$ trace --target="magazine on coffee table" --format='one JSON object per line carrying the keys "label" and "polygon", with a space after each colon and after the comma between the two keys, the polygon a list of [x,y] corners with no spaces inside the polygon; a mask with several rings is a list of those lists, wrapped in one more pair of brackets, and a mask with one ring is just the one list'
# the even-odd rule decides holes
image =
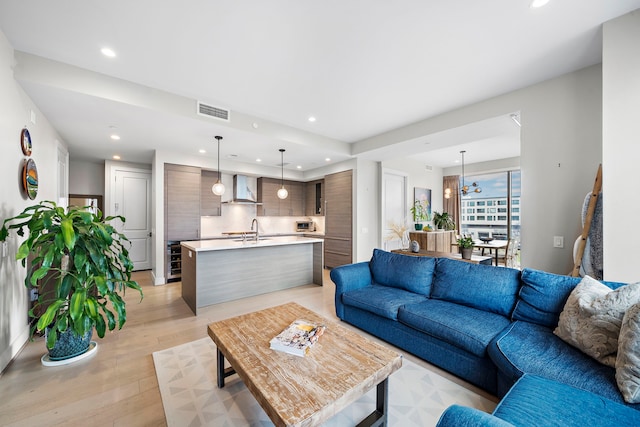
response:
{"label": "magazine on coffee table", "polygon": [[325,330],[325,326],[316,324],[303,319],[297,319],[284,330],[270,341],[270,348],[276,350],[303,357],[307,354],[312,345],[316,342]]}

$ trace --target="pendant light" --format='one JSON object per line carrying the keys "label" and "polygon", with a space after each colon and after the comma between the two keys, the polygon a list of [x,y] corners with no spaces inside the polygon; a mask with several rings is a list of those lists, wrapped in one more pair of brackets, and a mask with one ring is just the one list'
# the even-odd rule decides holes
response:
{"label": "pendant light", "polygon": [[224,137],[220,136],[215,136],[215,140],[216,138],[218,142],[218,179],[216,183],[212,186],[212,191],[215,195],[220,196],[224,194],[225,190],[224,184],[221,182],[220,159],[220,140]]}
{"label": "pendant light", "polygon": [[469,192],[481,193],[482,191],[477,182],[474,182],[471,184],[472,190],[469,186],[465,185],[464,164],[464,154],[466,151],[462,150],[464,151],[460,151],[460,152],[462,156],[462,184],[461,193],[466,196]]}
{"label": "pendant light", "polygon": [[281,187],[282,188],[278,189],[277,194],[278,198],[282,199],[286,199],[288,195],[288,191],[287,190],[284,186],[283,171],[284,167],[283,154],[285,151],[285,149],[279,149],[279,150],[281,154]]}

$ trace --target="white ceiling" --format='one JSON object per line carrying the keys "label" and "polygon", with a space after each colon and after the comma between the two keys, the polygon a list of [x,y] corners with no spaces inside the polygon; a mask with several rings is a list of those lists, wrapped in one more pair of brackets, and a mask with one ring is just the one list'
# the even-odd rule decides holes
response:
{"label": "white ceiling", "polygon": [[[215,161],[214,134],[223,135],[222,156],[237,155],[237,161],[254,162],[259,156],[265,165],[280,164],[278,148],[287,148],[285,162],[309,170],[324,164],[327,156],[334,162],[350,158],[350,144],[477,101],[518,89],[601,61],[601,23],[640,7],[640,0],[552,0],[544,9],[529,9],[529,0],[457,1],[396,0],[326,0],[319,2],[292,0],[248,0],[224,1],[112,0],[1,0],[0,5],[0,28],[16,51],[78,67],[78,75],[61,85],[33,75],[18,54],[16,78],[69,145],[72,158],[104,159],[120,153],[123,160],[149,163],[154,149],[197,153],[203,147]],[[478,137],[461,132],[429,136],[399,144],[415,153],[437,150],[420,160],[435,166],[450,166],[459,155],[460,144],[483,143],[482,156],[498,158],[518,156],[517,129],[507,116],[499,119],[512,129],[491,135],[475,126]],[[157,107],[134,102],[125,92],[136,89],[153,97],[155,89],[194,104],[192,117],[175,111],[170,102]],[[195,99],[232,110],[231,123],[222,123],[195,116]],[[111,77],[128,82],[117,96],[102,93],[96,88]],[[401,150],[390,148],[365,154],[380,161]],[[112,60],[101,55],[100,48],[110,46],[118,55]],[[108,137],[113,131],[121,135],[121,142],[112,142]],[[307,118],[312,115],[318,119],[312,124]],[[489,120],[487,130],[497,124]]]}

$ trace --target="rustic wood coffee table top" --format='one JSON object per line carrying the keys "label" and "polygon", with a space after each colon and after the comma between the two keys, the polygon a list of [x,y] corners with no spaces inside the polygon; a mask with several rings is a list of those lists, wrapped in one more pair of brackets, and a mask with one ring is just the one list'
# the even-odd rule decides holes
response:
{"label": "rustic wood coffee table top", "polygon": [[[388,376],[401,367],[402,359],[399,354],[377,343],[315,313],[295,303],[290,303],[212,323],[208,327],[208,334],[276,426],[308,426],[320,424],[334,415],[377,385],[379,401],[382,383],[386,386]],[[327,325],[325,332],[304,358],[270,349],[269,341],[296,319],[302,319]]]}

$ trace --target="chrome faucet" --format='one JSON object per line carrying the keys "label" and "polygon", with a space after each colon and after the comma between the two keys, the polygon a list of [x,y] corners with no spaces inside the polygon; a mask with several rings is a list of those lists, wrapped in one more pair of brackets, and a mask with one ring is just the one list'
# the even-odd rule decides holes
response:
{"label": "chrome faucet", "polygon": [[255,239],[256,243],[259,239],[259,224],[256,218],[255,217],[252,221],[251,226],[251,231],[253,231],[254,224],[255,222],[256,228]]}

